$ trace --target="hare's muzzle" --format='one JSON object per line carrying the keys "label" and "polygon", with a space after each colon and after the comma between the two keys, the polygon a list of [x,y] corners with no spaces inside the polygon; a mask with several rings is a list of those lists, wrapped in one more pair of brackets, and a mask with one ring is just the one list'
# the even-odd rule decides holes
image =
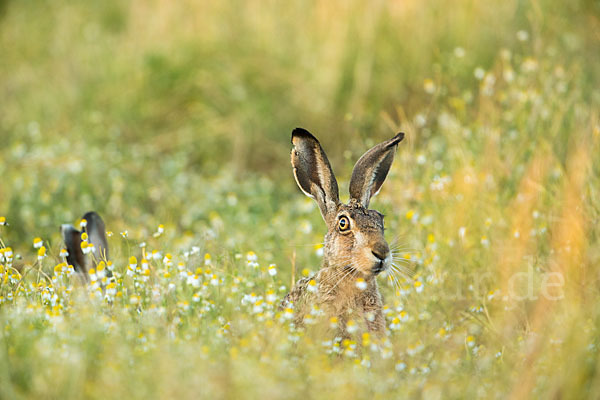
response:
{"label": "hare's muzzle", "polygon": [[375,262],[371,270],[374,275],[376,275],[386,269],[389,262],[389,256],[390,252],[389,247],[386,243],[379,243],[370,250],[372,254]]}

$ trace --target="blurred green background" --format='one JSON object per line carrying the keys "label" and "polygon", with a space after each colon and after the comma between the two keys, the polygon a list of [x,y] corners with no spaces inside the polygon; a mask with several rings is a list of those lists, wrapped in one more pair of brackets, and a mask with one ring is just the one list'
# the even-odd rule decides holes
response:
{"label": "blurred green background", "polygon": [[[5,387],[16,397],[99,398],[196,397],[203,389],[219,398],[312,398],[407,398],[599,398],[600,308],[600,16],[600,1],[518,0],[487,2],[474,0],[376,1],[68,1],[0,0],[0,213],[10,225],[0,227],[0,247],[9,246],[23,257],[14,266],[30,273],[24,279],[11,270],[0,286],[0,323],[4,327],[0,349],[0,399]],[[353,162],[368,148],[402,130],[406,133],[387,181],[371,206],[386,214],[386,236],[416,275],[403,281],[402,294],[380,279],[386,299],[388,328],[387,359],[366,351],[343,359],[325,355],[319,338],[297,333],[279,316],[274,299],[269,304],[270,317],[242,301],[249,292],[284,297],[296,261],[296,277],[317,270],[324,225],[313,203],[296,188],[289,161],[291,130],[299,125],[311,131],[322,141],[345,196]],[[108,239],[115,268],[126,277],[118,281],[119,300],[109,306],[86,291],[54,286],[43,279],[60,262],[58,225],[74,221],[91,208],[99,212],[114,235]],[[159,258],[151,260],[152,275],[146,286],[124,275],[131,255],[143,258],[142,249],[173,253],[173,266]],[[180,278],[174,264],[184,260],[184,274],[205,266],[204,252],[212,253],[201,294]],[[530,272],[532,293],[521,299],[510,297],[512,277]],[[541,296],[548,275],[557,273],[564,279],[560,302]],[[50,256],[37,261],[32,238],[42,237]],[[278,265],[275,278],[265,271],[270,262]],[[58,306],[41,295],[58,292]],[[165,225],[165,234],[153,236],[159,223]],[[258,254],[255,269],[245,263]]]}
{"label": "blurred green background", "polygon": [[[0,210],[11,217],[16,241],[29,240],[32,233],[53,234],[57,223],[74,220],[86,210],[96,209],[109,220],[132,224],[142,217],[151,221],[174,221],[180,228],[192,230],[222,203],[206,196],[208,181],[225,175],[235,182],[262,176],[278,184],[274,196],[297,195],[288,162],[290,130],[300,125],[320,137],[332,160],[342,178],[347,178],[352,162],[369,146],[401,129],[407,131],[410,149],[425,147],[439,136],[439,117],[447,109],[467,124],[477,123],[505,137],[510,127],[497,127],[479,97],[482,82],[473,76],[477,67],[489,72],[501,68],[500,51],[510,49],[511,63],[519,65],[525,58],[544,59],[546,69],[563,66],[569,88],[577,88],[577,100],[594,109],[599,104],[599,1],[509,1],[492,4],[466,0],[452,6],[443,1],[330,1],[235,1],[209,2],[134,1],[72,2],[3,0],[0,4],[0,135],[2,146]],[[569,135],[569,117],[555,135],[562,143]],[[543,126],[535,125],[525,134],[535,137]],[[511,106],[492,99],[500,108]]]}

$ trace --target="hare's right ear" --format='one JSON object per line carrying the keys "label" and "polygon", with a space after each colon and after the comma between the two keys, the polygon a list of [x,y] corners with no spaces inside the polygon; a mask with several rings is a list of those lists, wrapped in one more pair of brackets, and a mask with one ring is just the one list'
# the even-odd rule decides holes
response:
{"label": "hare's right ear", "polygon": [[66,260],[69,265],[72,265],[75,270],[81,272],[86,273],[85,258],[81,246],[81,232],[71,225],[69,224],[62,224],[60,229],[66,249],[68,253]]}
{"label": "hare's right ear", "polygon": [[109,259],[107,238],[106,238],[105,225],[101,217],[95,212],[91,211],[86,213],[82,218],[86,223],[83,231],[87,233],[89,242],[94,245],[94,251],[97,258],[96,262],[103,261],[108,261]]}
{"label": "hare's right ear", "polygon": [[301,128],[296,128],[292,133],[291,141],[294,147],[291,152],[291,161],[295,178],[297,183],[300,188],[306,195],[315,199],[318,204],[323,218],[327,221],[332,213],[336,212],[339,201],[338,185],[328,159],[319,142],[312,134]]}
{"label": "hare's right ear", "polygon": [[394,158],[394,154],[398,145],[404,139],[404,133],[401,132],[392,138],[384,142],[377,145],[366,152],[357,162],[354,167],[350,181],[350,185],[349,190],[351,199],[358,200],[367,209],[369,205],[370,199],[378,193],[389,171]]}

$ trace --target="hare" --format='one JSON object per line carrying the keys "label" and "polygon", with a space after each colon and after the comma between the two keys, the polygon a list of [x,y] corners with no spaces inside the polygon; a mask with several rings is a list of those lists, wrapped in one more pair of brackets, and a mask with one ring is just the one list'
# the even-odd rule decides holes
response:
{"label": "hare", "polygon": [[[89,271],[92,267],[96,267],[100,261],[108,261],[109,257],[107,240],[105,230],[105,225],[101,217],[95,212],[91,211],[84,214],[81,221],[85,221],[82,227],[82,231],[77,230],[74,226],[67,224],[61,225],[60,229],[67,252],[66,260],[68,264],[73,266],[74,270],[80,274],[87,283],[89,280]],[[84,232],[87,236],[87,243],[94,246],[83,246],[91,249],[92,257],[87,256],[82,247],[82,235]],[[106,275],[110,276],[112,273],[108,270]]]}
{"label": "hare", "polygon": [[384,214],[368,208],[370,199],[378,193],[390,169],[398,143],[404,139],[404,133],[399,133],[392,138],[373,147],[360,158],[354,167],[349,185],[350,199],[348,204],[340,203],[337,182],[327,157],[318,140],[310,132],[297,127],[292,133],[291,161],[295,179],[302,192],[316,201],[328,229],[325,239],[322,266],[316,274],[298,281],[282,302],[281,307],[293,307],[296,324],[301,324],[309,306],[317,305],[330,317],[335,317],[342,336],[347,337],[346,323],[352,318],[359,323],[363,320],[368,331],[380,336],[385,335],[385,322],[382,310],[383,299],[378,289],[376,276],[391,266],[391,255],[389,246],[384,237]]}

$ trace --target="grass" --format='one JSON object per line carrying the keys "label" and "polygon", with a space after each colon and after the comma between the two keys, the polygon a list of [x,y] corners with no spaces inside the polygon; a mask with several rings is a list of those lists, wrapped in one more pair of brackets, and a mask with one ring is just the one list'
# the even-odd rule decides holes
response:
{"label": "grass", "polygon": [[[0,214],[7,222],[0,226],[0,398],[405,398],[596,398],[600,395],[599,362],[600,155],[600,26],[598,2],[514,1],[492,4],[462,0],[450,6],[444,2],[238,2],[64,2],[0,1]],[[389,336],[382,343],[358,333],[354,341],[336,344],[316,327],[297,331],[277,306],[293,279],[316,270],[325,227],[314,204],[297,190],[289,166],[290,132],[301,125],[321,139],[345,194],[352,164],[367,148],[401,130],[406,132],[389,177],[371,206],[386,214],[386,233],[416,273],[397,290],[382,276]],[[119,279],[106,298],[92,286],[82,288],[61,267],[59,224],[73,223],[90,208],[100,212],[107,225],[113,267]],[[32,244],[35,237],[42,238],[47,253],[41,258]],[[166,231],[155,236],[160,223]]]}

